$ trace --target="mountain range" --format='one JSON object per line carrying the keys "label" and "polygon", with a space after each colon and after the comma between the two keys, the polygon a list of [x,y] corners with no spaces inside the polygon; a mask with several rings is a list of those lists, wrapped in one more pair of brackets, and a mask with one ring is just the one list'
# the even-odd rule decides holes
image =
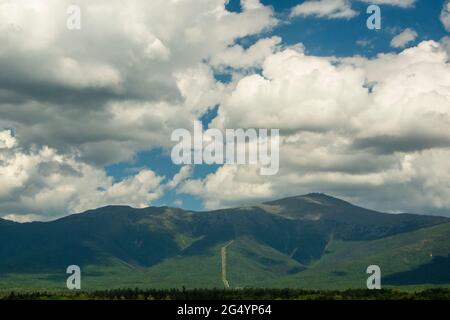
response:
{"label": "mountain range", "polygon": [[369,265],[379,265],[382,273],[382,286],[409,288],[450,286],[450,218],[413,214],[391,214],[365,209],[328,195],[316,193],[236,208],[202,212],[194,212],[168,207],[153,207],[138,209],[125,206],[109,206],[47,222],[17,223],[0,219],[0,290],[65,290],[67,276],[66,269],[69,265],[79,265],[82,271],[82,288],[86,290],[120,288],[171,288],[178,287],[197,288],[290,287],[310,289],[331,289],[366,288],[366,270]]}

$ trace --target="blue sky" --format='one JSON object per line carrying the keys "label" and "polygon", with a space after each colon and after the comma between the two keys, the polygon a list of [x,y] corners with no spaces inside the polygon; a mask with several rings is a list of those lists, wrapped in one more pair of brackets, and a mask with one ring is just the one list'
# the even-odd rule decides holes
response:
{"label": "blue sky", "polygon": [[[237,42],[245,47],[249,47],[259,39],[274,36],[281,37],[285,46],[293,45],[301,43],[305,46],[308,54],[319,56],[332,56],[345,57],[357,55],[372,57],[380,53],[398,52],[402,49],[391,48],[390,44],[393,37],[408,27],[417,31],[418,36],[410,45],[416,44],[424,40],[438,40],[448,34],[439,20],[439,16],[445,0],[418,0],[412,8],[405,8],[388,5],[380,5],[382,16],[382,30],[369,30],[366,26],[366,21],[369,16],[366,11],[369,4],[357,1],[352,1],[352,8],[359,13],[356,17],[348,19],[337,19],[319,18],[314,16],[290,18],[289,14],[293,7],[304,2],[300,0],[286,0],[282,1],[262,0],[262,4],[272,6],[282,23],[267,32],[237,40]],[[179,166],[173,164],[167,150],[156,149],[137,153],[133,162],[123,162],[106,167],[106,171],[118,181],[135,173],[137,169],[148,167],[157,173],[169,179],[179,171]],[[194,210],[204,210],[203,204],[200,199],[184,194],[178,194],[173,190],[169,190],[159,199],[152,204],[157,205],[179,206],[181,201],[183,208]],[[202,179],[217,170],[217,166],[196,165],[193,171],[193,179]],[[216,116],[219,106],[212,106],[210,111],[201,118],[205,126]],[[231,0],[227,6],[228,11],[241,12],[240,0]],[[228,81],[225,75],[217,75],[217,80]]]}

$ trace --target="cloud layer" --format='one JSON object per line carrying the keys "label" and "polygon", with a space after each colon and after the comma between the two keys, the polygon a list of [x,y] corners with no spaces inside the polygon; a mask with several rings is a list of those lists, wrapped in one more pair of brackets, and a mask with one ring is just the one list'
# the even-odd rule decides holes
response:
{"label": "cloud layer", "polygon": [[[416,36],[409,28],[393,39],[392,45],[404,51],[397,53],[381,54],[371,59],[360,57],[335,58],[309,55],[302,44],[285,46],[280,36],[261,36],[278,24],[273,9],[255,0],[242,0],[242,13],[230,12],[225,9],[226,0],[137,0],[125,5],[120,0],[76,1],[82,9],[82,29],[73,32],[66,28],[67,8],[73,1],[5,0],[0,2],[0,179],[0,216],[18,220],[46,219],[109,204],[128,204],[139,207],[149,205],[169,190],[192,195],[201,199],[208,209],[315,191],[327,192],[367,206],[384,210],[442,212],[450,208],[449,162],[450,150],[450,41],[426,41],[404,50]],[[173,177],[158,176],[151,167],[140,169],[121,181],[115,181],[104,169],[106,165],[132,159],[138,151],[160,147],[171,148],[171,132],[177,128],[190,128],[193,122],[214,105],[219,105],[218,115],[209,126],[219,128],[281,128],[281,166],[279,174],[269,177],[260,176],[257,166],[225,166],[203,179],[192,178],[192,168],[184,167]],[[292,9],[292,16],[349,19],[357,14],[347,0],[306,1]],[[374,0],[369,2],[408,8],[414,6],[414,0]],[[218,73],[230,74],[231,82],[223,83],[214,76]],[[448,10],[446,3],[440,20],[447,26]]]}
{"label": "cloud layer", "polygon": [[261,32],[276,23],[271,10],[254,0],[245,0],[243,13],[226,12],[224,0],[152,1],[138,0],[126,6],[119,0],[78,1],[82,14],[82,30],[67,30],[66,25],[66,9],[73,1],[63,0],[38,1],[34,0],[15,1],[5,0],[0,3],[0,40],[2,47],[0,54],[0,127],[15,127],[23,147],[46,145],[66,154],[75,147],[79,150],[81,159],[100,165],[130,159],[137,150],[166,144],[167,137],[173,129],[190,123],[210,107],[218,103],[223,86],[215,82],[211,70],[204,62],[225,50],[238,38]]}
{"label": "cloud layer", "polygon": [[[160,196],[161,179],[150,170],[144,170],[124,181],[114,182],[105,173],[103,166],[132,159],[138,151],[170,146],[170,135],[173,129],[188,126],[211,107],[219,103],[226,86],[216,81],[208,61],[225,62],[236,39],[256,34],[269,29],[277,23],[271,8],[263,6],[256,0],[244,0],[241,13],[226,11],[225,0],[148,1],[138,0],[125,4],[120,0],[79,1],[59,0],[2,0],[0,6],[0,129],[2,133],[0,141],[1,171],[0,216],[39,215],[52,216],[70,213],[105,204],[125,203],[136,206],[147,205]],[[66,29],[67,9],[72,4],[81,6],[81,30]],[[248,52],[247,63],[265,58],[256,50]],[[280,41],[275,39],[262,46],[274,46]],[[10,128],[14,129],[14,138],[10,133]]]}
{"label": "cloud layer", "polygon": [[260,177],[255,168],[226,166],[202,180],[188,181],[182,191],[204,198],[209,208],[236,205],[246,199],[251,202],[266,198],[317,191],[328,192],[379,209],[413,211],[450,208],[449,166],[447,158],[450,154],[450,75],[449,56],[444,45],[433,41],[425,41],[398,54],[382,54],[373,59],[357,57],[340,59],[310,56],[300,47],[288,48],[272,54],[264,61],[262,75],[249,75],[239,80],[234,90],[225,97],[217,118],[212,125],[219,128],[234,127],[257,127],[280,128],[282,133],[281,160],[280,174],[270,178]]}

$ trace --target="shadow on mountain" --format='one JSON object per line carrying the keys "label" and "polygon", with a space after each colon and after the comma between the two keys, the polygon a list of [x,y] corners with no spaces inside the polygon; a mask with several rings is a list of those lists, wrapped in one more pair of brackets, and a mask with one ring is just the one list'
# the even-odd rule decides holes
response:
{"label": "shadow on mountain", "polygon": [[430,263],[422,265],[415,269],[406,272],[396,273],[386,277],[382,280],[384,284],[395,285],[405,285],[428,284],[448,284],[450,281],[450,255],[446,257],[434,257]]}

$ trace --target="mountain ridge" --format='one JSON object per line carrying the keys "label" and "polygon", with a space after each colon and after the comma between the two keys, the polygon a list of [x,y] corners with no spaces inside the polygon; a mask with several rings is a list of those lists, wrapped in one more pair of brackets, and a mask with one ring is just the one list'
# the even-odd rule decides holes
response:
{"label": "mountain ridge", "polygon": [[[162,214],[165,209],[177,210],[195,214],[216,212],[218,213],[231,210],[237,210],[242,208],[257,207],[263,205],[274,205],[284,202],[294,200],[303,200],[313,198],[319,198],[339,203],[351,207],[359,209],[362,211],[380,214],[395,215],[403,215],[424,216],[441,218],[450,220],[450,218],[443,215],[434,215],[423,213],[417,213],[401,212],[395,213],[378,211],[373,209],[368,209],[361,206],[355,205],[349,202],[327,194],[318,192],[313,192],[308,194],[284,197],[279,199],[271,200],[244,206],[240,206],[225,208],[221,208],[213,210],[191,210],[175,207],[171,207],[166,205],[160,206],[150,206],[142,208],[134,207],[127,205],[107,205],[60,217],[53,220],[41,221],[35,221],[23,222],[0,218],[0,223],[5,222],[11,222],[21,224],[40,222],[47,223],[64,219],[78,215],[82,215],[107,211],[115,211],[118,209],[129,211],[137,211],[135,212],[153,210],[158,211]],[[326,205],[323,202],[322,205]]]}
{"label": "mountain ridge", "polygon": [[[348,202],[322,194],[310,194],[302,196],[291,197],[248,206],[210,211],[187,211],[182,209],[166,207],[133,208],[128,206],[107,206],[47,222],[17,223],[0,223],[0,289],[11,277],[24,286],[30,286],[28,279],[32,277],[33,283],[61,284],[66,266],[75,264],[88,271],[91,288],[109,288],[110,270],[119,276],[113,280],[126,286],[122,279],[134,278],[133,282],[139,285],[164,286],[170,287],[182,285],[215,287],[223,285],[221,270],[221,250],[227,243],[233,243],[227,249],[227,270],[231,286],[249,286],[262,285],[272,278],[272,284],[283,279],[292,277],[299,287],[303,283],[296,280],[321,270],[319,266],[325,262],[335,246],[336,265],[357,265],[359,260],[345,261],[349,255],[339,253],[340,248],[354,247],[357,251],[360,243],[375,244],[384,239],[403,239],[410,234],[418,243],[432,241],[432,246],[443,248],[439,255],[443,257],[450,251],[440,239],[446,239],[446,225],[450,223],[450,218],[423,215],[383,213],[355,206]],[[419,261],[425,264],[431,262],[423,252],[405,244],[405,240],[401,240],[403,253],[409,261]],[[382,248],[375,246],[380,252],[373,257],[383,256],[383,251],[395,253],[395,248]],[[332,280],[339,283],[352,277],[334,277],[331,271]],[[430,234],[440,233],[431,240],[426,238],[427,232],[416,232],[429,229]],[[437,266],[442,269],[442,262],[418,270],[428,270]],[[59,281],[42,280],[43,275],[50,275]],[[393,273],[409,270],[391,268]],[[385,263],[396,263],[391,256]],[[147,278],[150,274],[152,279],[149,285]],[[403,269],[410,266],[399,263]],[[440,224],[445,227],[432,229]]]}

